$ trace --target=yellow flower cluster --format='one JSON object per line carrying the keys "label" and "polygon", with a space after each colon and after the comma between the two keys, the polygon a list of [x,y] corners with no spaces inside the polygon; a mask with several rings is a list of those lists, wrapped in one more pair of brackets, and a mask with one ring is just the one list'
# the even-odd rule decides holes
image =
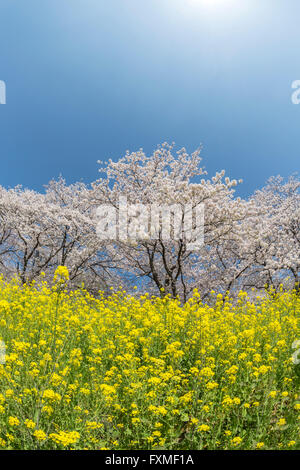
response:
{"label": "yellow flower cluster", "polygon": [[95,298],[83,289],[69,292],[66,288],[69,275],[65,267],[59,267],[52,287],[42,279],[33,285],[22,285],[16,280],[6,282],[0,278],[0,340],[5,343],[6,351],[5,363],[0,364],[0,448],[11,449],[153,449],[157,447],[171,449],[299,449],[300,402],[298,365],[293,364],[293,342],[300,338],[300,298],[297,292],[267,293],[251,301],[243,291],[235,303],[218,293],[210,305],[202,303],[198,293],[183,306],[178,300],[145,296],[133,297],[121,290],[106,297],[101,293]]}

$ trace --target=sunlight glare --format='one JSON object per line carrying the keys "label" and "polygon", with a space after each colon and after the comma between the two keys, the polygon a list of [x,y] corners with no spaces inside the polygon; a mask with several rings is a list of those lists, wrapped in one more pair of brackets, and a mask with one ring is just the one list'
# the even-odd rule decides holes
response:
{"label": "sunlight glare", "polygon": [[204,9],[214,8],[224,8],[232,6],[232,4],[236,2],[236,0],[187,0],[187,4],[191,6],[198,6]]}

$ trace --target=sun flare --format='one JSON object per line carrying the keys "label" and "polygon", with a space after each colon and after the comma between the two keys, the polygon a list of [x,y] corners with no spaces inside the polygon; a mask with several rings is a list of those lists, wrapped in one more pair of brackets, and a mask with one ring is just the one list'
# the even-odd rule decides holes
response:
{"label": "sun flare", "polygon": [[213,8],[230,7],[237,0],[187,0],[187,3],[192,6],[198,6],[205,9],[209,8]]}

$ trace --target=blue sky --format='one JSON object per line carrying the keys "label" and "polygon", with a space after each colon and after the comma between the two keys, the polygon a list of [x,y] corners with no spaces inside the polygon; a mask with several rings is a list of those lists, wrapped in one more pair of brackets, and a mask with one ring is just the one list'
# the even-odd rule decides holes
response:
{"label": "blue sky", "polygon": [[52,178],[62,174],[69,183],[79,180],[89,182],[99,177],[97,160],[111,158],[117,160],[128,149],[133,151],[141,147],[149,153],[158,143],[175,141],[179,147],[185,146],[190,152],[203,143],[203,164],[211,176],[214,171],[224,169],[230,177],[245,179],[238,193],[245,196],[262,186],[269,176],[279,174],[286,176],[299,170],[300,105],[292,105],[291,98],[293,80],[300,79],[299,36],[300,0],[37,0],[0,0],[0,80],[5,81],[7,89],[7,105],[0,105],[0,127],[1,185],[12,186],[19,184],[39,190]]}

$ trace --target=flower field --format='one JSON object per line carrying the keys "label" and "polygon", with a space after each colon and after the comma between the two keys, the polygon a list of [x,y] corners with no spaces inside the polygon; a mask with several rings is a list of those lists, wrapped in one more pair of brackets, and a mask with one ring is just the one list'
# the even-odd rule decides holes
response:
{"label": "flower field", "polygon": [[68,277],[67,269],[59,267],[52,287],[42,281],[31,286],[21,285],[16,281],[0,281],[0,338],[6,346],[5,363],[0,365],[0,445],[2,449],[288,449],[299,449],[300,407],[299,367],[292,362],[292,343],[300,337],[300,299],[294,291],[278,294],[270,293],[251,302],[243,291],[235,305],[221,295],[214,294],[213,306],[202,304],[198,292],[183,306],[170,298],[130,297],[123,291],[113,292],[109,298],[94,298],[82,289],[71,292],[64,290]]}

